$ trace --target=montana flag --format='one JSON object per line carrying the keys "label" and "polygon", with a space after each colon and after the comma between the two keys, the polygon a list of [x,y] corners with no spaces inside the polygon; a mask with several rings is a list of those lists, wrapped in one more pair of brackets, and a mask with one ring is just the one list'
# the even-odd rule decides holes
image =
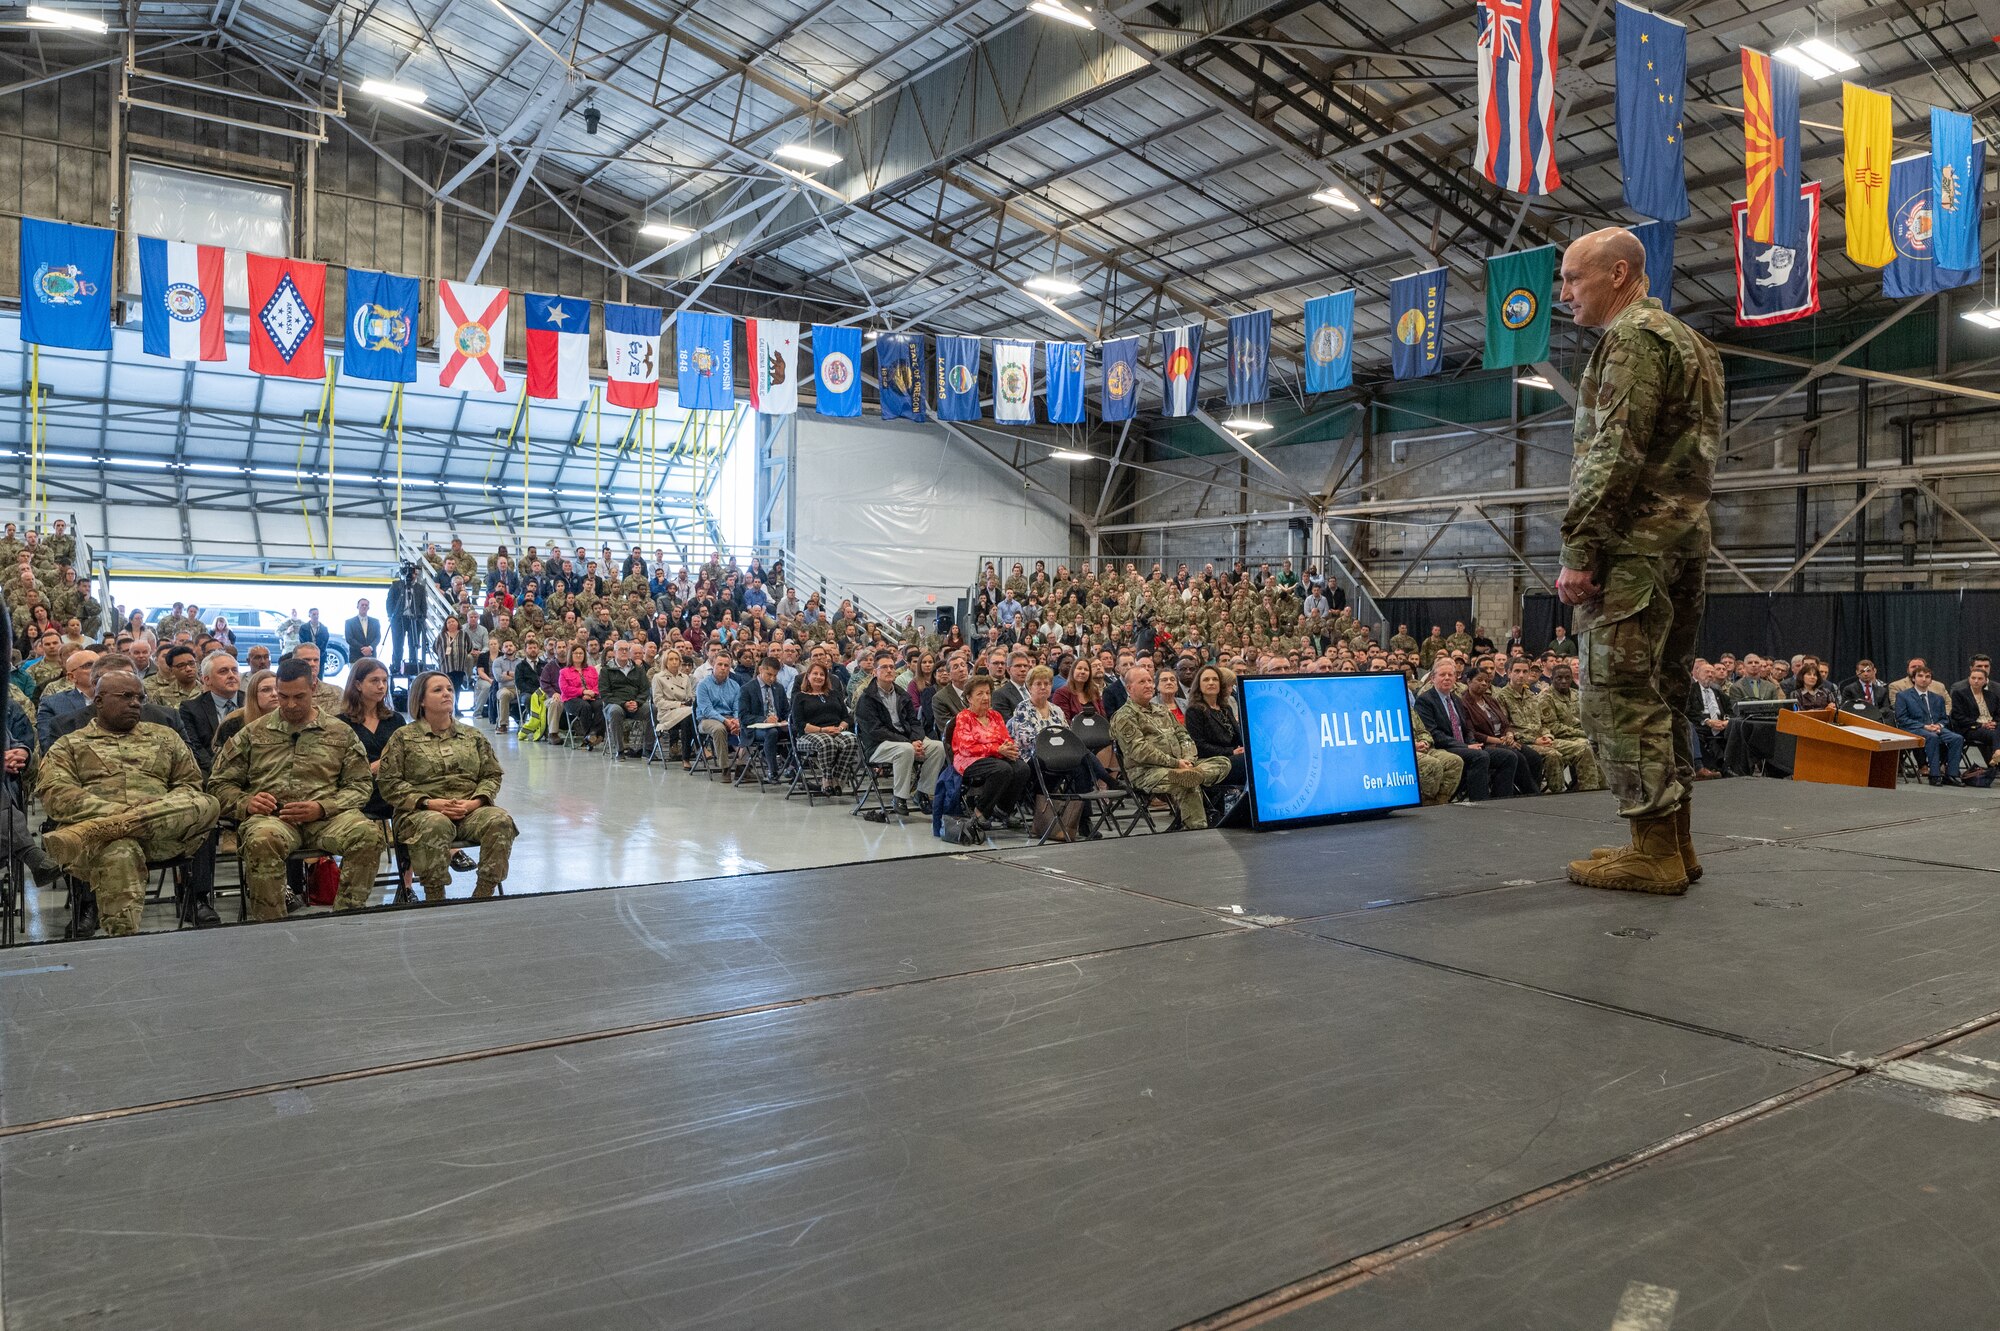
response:
{"label": "montana flag", "polygon": [[1616,7],[1616,126],[1625,204],[1645,216],[1675,222],[1690,214],[1685,180],[1683,103],[1686,73],[1686,28],[1682,23],[1621,1]]}
{"label": "montana flag", "polygon": [[[1891,162],[1889,182],[1890,235],[1897,255],[1883,270],[1883,292],[1886,297],[1900,299],[1920,296],[1977,282],[1982,274],[1979,267],[1944,271],[1935,262],[1931,208],[1932,170],[1928,153]],[[1985,143],[1975,142],[1974,181],[1983,176]],[[1975,199],[1970,203],[1975,217],[1979,215],[1981,200]]]}
{"label": "montana flag", "polygon": [[1942,271],[1980,268],[1980,207],[1983,164],[1975,167],[1972,117],[1967,114],[1935,108],[1931,109],[1931,183],[1934,261]]}
{"label": "montana flag", "polygon": [[1445,307],[1446,269],[1438,268],[1393,279],[1390,286],[1390,321],[1393,377],[1399,380],[1421,377],[1436,373],[1442,361],[1442,329]]}
{"label": "montana flag", "polygon": [[1746,198],[1751,239],[1788,247],[1797,244],[1801,219],[1798,202],[1801,185],[1799,150],[1799,69],[1766,53],[1744,48],[1741,53],[1745,118]]}
{"label": "montana flag", "polygon": [[1757,328],[1807,317],[1820,311],[1820,297],[1817,267],[1821,186],[1815,181],[1802,189],[1802,244],[1795,246],[1781,246],[1755,240],[1750,233],[1750,206],[1746,201],[1735,202],[1731,209],[1736,248],[1737,325]]}
{"label": "montana flag", "polygon": [[1203,325],[1195,324],[1161,331],[1162,413],[1169,417],[1183,417],[1192,414],[1199,406],[1199,384]]}
{"label": "montana flag", "polygon": [[1490,256],[1486,261],[1486,334],[1483,366],[1488,369],[1534,364],[1549,360],[1551,308],[1557,250],[1552,245],[1515,253]]}
{"label": "montana flag", "polygon": [[607,371],[606,401],[615,406],[636,411],[658,406],[664,312],[658,306],[605,303],[603,341]]}
{"label": "montana flag", "polygon": [[325,265],[256,254],[246,254],[251,325],[249,367],[256,374],[313,379],[325,378]]}
{"label": "montana flag", "polygon": [[797,354],[800,326],[795,322],[750,318],[746,323],[746,360],[750,383],[750,403],[758,413],[774,415],[795,414],[798,406]]}
{"label": "montana flag", "polygon": [[928,419],[924,376],[925,350],[923,336],[911,334],[882,334],[876,342],[878,393],[881,414],[884,419],[907,419],[922,421]]}
{"label": "montana flag", "polygon": [[1055,424],[1080,424],[1086,421],[1085,394],[1085,362],[1086,344],[1082,342],[1051,341],[1044,344],[1045,368],[1045,389],[1049,422]]}
{"label": "montana flag", "polygon": [[676,316],[677,380],[677,404],[684,410],[730,411],[734,406],[733,353],[733,321],[730,315],[682,311]]}
{"label": "montana flag", "polygon": [[346,274],[345,291],[346,326],[342,371],[349,378],[381,382],[410,383],[416,380],[418,324],[422,287],[418,278],[349,267]]}
{"label": "montana flag", "polygon": [[1888,188],[1889,167],[1892,160],[1892,97],[1847,82],[1843,86],[1843,104],[1846,254],[1854,263],[1880,269],[1895,257],[1895,247],[1889,233]]}
{"label": "montana flag", "polygon": [[1485,178],[1504,188],[1531,195],[1552,193],[1560,186],[1560,176],[1554,160],[1553,100],[1555,91],[1559,8],[1558,0],[1479,0],[1476,60],[1479,120],[1476,162]]}
{"label": "montana flag", "polygon": [[25,218],[20,223],[21,338],[24,343],[84,350],[108,351],[112,346],[111,311],[115,233],[108,229]]}
{"label": "montana flag", "polygon": [[457,387],[475,391],[508,392],[503,367],[509,289],[440,280],[438,284],[438,319],[439,387],[446,389]]}
{"label": "montana flag", "polygon": [[224,249],[141,236],[137,243],[141,279],[143,349],[148,355],[181,360],[221,361],[227,358],[223,322]]}
{"label": "montana flag", "polygon": [[1228,324],[1228,368],[1227,401],[1231,407],[1265,402],[1268,397],[1268,367],[1272,320],[1271,310],[1230,317]]}
{"label": "montana flag", "polygon": [[855,417],[861,414],[861,378],[859,370],[861,357],[862,335],[857,327],[814,324],[812,334],[816,380],[816,410],[819,415],[831,417]]}
{"label": "montana flag", "polygon": [[1304,310],[1305,386],[1309,394],[1348,388],[1352,382],[1352,332],[1355,296],[1352,289],[1308,300]]}
{"label": "montana flag", "polygon": [[1677,224],[1670,221],[1655,221],[1627,228],[1640,240],[1645,251],[1645,265],[1649,295],[1659,300],[1666,311],[1671,312],[1673,308],[1673,287],[1675,256],[1677,240]]}
{"label": "montana flag", "polygon": [[1136,410],[1136,395],[1139,339],[1135,336],[1105,342],[1101,349],[1103,374],[1100,417],[1106,424],[1133,420]]}
{"label": "montana flag", "polygon": [[1032,367],[1034,344],[1028,341],[996,339],[994,343],[994,420],[1002,424],[1034,424]]}
{"label": "montana flag", "polygon": [[580,401],[590,396],[590,303],[587,299],[530,293],[524,295],[524,333],[527,393],[530,397],[542,400]]}
{"label": "montana flag", "polygon": [[979,376],[982,340],[976,337],[939,335],[936,339],[937,417],[944,421],[977,421],[980,417]]}

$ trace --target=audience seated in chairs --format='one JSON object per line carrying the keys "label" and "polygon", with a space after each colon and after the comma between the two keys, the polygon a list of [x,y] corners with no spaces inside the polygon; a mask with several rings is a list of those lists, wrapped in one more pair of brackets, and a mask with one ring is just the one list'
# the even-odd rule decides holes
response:
{"label": "audience seated in chairs", "polygon": [[2000,688],[1992,684],[1986,666],[1974,665],[1966,681],[1952,687],[1949,724],[1963,739],[1966,748],[1976,750],[1987,766],[1992,766],[1996,735],[1996,725],[2000,725]]}
{"label": "audience seated in chairs", "polygon": [[1006,722],[990,705],[994,686],[991,676],[977,675],[967,681],[965,706],[953,716],[949,726],[954,767],[964,782],[964,798],[975,826],[982,829],[997,819],[1004,819],[1010,828],[1018,829],[1026,821],[1020,807],[1032,777]]}
{"label": "audience seated in chairs", "polygon": [[1933,679],[1927,666],[1921,660],[1912,662],[1909,686],[1896,694],[1895,711],[1896,723],[1924,741],[1925,762],[1931,785],[1961,785],[1960,770],[1964,745],[1964,738],[1949,726],[1949,703],[1932,689]]}
{"label": "audience seated in chairs", "polygon": [[413,869],[427,903],[445,899],[454,842],[469,842],[479,849],[474,899],[492,897],[504,884],[517,828],[510,816],[495,803],[502,782],[502,772],[489,741],[478,730],[454,719],[455,690],[445,675],[424,671],[410,689],[412,722],[395,732],[384,749],[378,775],[382,796],[395,810],[397,839],[408,846]]}
{"label": "audience seated in chairs", "polygon": [[1072,720],[1085,711],[1093,711],[1109,720],[1101,702],[1103,681],[1098,677],[1096,659],[1086,654],[1077,657],[1067,682],[1051,694],[1051,701]]}
{"label": "audience seated in chairs", "polygon": [[569,734],[583,749],[593,749],[597,730],[603,719],[599,705],[598,670],[588,663],[586,650],[581,644],[569,648],[568,661],[559,673],[558,685],[563,704],[564,725]]}
{"label": "audience seated in chairs", "polygon": [[858,741],[845,695],[833,685],[829,667],[822,659],[810,660],[796,682],[788,705],[796,759],[806,768],[819,772],[820,793],[835,795],[856,779]]}
{"label": "audience seated in chairs", "polygon": [[744,732],[758,744],[761,751],[763,776],[766,784],[780,781],[778,762],[781,735],[789,729],[791,705],[784,689],[778,681],[779,663],[775,656],[765,656],[757,663],[755,678],[741,687],[737,717],[744,719]]}
{"label": "audience seated in chairs", "polygon": [[1496,799],[1510,794],[1533,795],[1540,793],[1544,782],[1542,755],[1524,744],[1515,734],[1505,711],[1493,697],[1490,674],[1482,668],[1469,676],[1461,699],[1475,735],[1486,748],[1490,765],[1490,794]]}
{"label": "audience seated in chairs", "polygon": [[181,728],[204,775],[212,768],[216,747],[215,737],[220,724],[241,707],[240,671],[235,657],[225,651],[213,651],[201,661],[199,675],[204,690],[179,706]]}
{"label": "audience seated in chairs", "polygon": [[726,770],[730,765],[732,750],[740,749],[743,742],[743,726],[740,716],[743,688],[732,676],[730,659],[725,652],[716,651],[710,661],[710,673],[697,684],[695,692],[695,725],[710,746],[716,767]]}
{"label": "audience seated in chairs", "polygon": [[941,740],[926,737],[919,706],[897,685],[895,652],[885,649],[876,651],[873,662],[874,679],[862,691],[855,709],[858,749],[871,764],[890,764],[893,776],[894,813],[905,814],[919,793],[928,801],[948,755]]}
{"label": "audience seated in chairs", "polygon": [[679,650],[669,647],[661,652],[650,679],[650,686],[657,740],[669,745],[666,755],[669,759],[679,757],[686,771],[691,769],[693,753],[694,679],[687,669],[686,660]]}
{"label": "audience seated in chairs", "polygon": [[[338,717],[352,729],[360,742],[375,785],[361,813],[375,823],[386,824],[394,811],[381,792],[379,775],[382,755],[391,738],[405,723],[403,717],[387,703],[391,676],[380,660],[371,658],[358,661],[352,669],[343,697],[343,705]],[[398,874],[404,888],[408,888],[410,871],[406,855],[397,853]]]}
{"label": "audience seated in chairs", "polygon": [[[616,758],[643,757],[652,744],[652,720],[649,707],[650,691],[644,668],[633,660],[633,643],[621,639],[612,647],[612,660],[598,672],[603,726],[609,748]],[[628,726],[637,729],[637,743],[628,745],[626,734]]]}
{"label": "audience seated in chairs", "polygon": [[[1081,765],[1062,772],[1042,769],[1036,757],[1036,741],[1044,731],[1054,728],[1068,729],[1068,718],[1051,700],[1053,672],[1048,666],[1036,666],[1027,675],[1026,695],[1017,706],[1009,722],[1009,729],[1018,751],[1041,787],[1081,795],[1108,786],[1108,774],[1096,758],[1085,751]],[[1086,821],[1079,828],[1087,836],[1090,829]]]}
{"label": "audience seated in chairs", "polygon": [[1684,713],[1694,739],[1697,777],[1705,779],[1728,771],[1728,735],[1732,723],[1729,717],[1734,703],[1721,682],[1722,668],[1714,663],[1697,661],[1691,673],[1690,689],[1684,707]]}
{"label": "audience seated in chairs", "polygon": [[[1458,680],[1458,665],[1452,656],[1439,655],[1433,664],[1430,686],[1418,693],[1414,705],[1438,750],[1459,757],[1464,765],[1458,792],[1469,801],[1484,801],[1493,793],[1495,773],[1489,753],[1475,732],[1462,700],[1455,697]],[[1501,794],[1511,793],[1513,786],[1511,765]]]}
{"label": "audience seated in chairs", "polygon": [[1204,665],[1196,672],[1192,693],[1186,708],[1184,724],[1200,758],[1223,758],[1230,764],[1224,784],[1240,787],[1246,785],[1245,752],[1233,694],[1226,689],[1220,669],[1213,665]]}
{"label": "audience seated in chairs", "polygon": [[1224,757],[1201,757],[1184,726],[1164,707],[1155,703],[1155,672],[1147,665],[1134,665],[1124,677],[1128,699],[1111,720],[1111,730],[1124,764],[1127,778],[1136,790],[1165,797],[1175,810],[1182,828],[1198,829],[1207,827],[1207,814],[1201,794],[1202,788],[1219,784],[1229,777],[1231,763]]}

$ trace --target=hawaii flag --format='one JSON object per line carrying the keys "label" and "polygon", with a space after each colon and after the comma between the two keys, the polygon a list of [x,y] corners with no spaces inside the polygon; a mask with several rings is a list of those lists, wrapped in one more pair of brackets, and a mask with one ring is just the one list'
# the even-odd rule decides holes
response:
{"label": "hawaii flag", "polygon": [[220,247],[142,237],[137,241],[141,276],[143,349],[148,355],[183,360],[220,361],[226,359],[223,314],[224,250]]}
{"label": "hawaii flag", "polygon": [[777,415],[796,414],[798,407],[797,356],[800,329],[798,323],[765,319],[746,319],[751,406],[759,413]]}
{"label": "hawaii flag", "polygon": [[324,334],[325,265],[256,254],[246,254],[250,312],[252,316],[249,367],[256,374],[314,379],[325,377]]}
{"label": "hawaii flag", "polygon": [[1167,417],[1182,417],[1192,414],[1198,405],[1201,350],[1203,324],[1194,324],[1162,331],[1162,412]]}
{"label": "hawaii flag", "polygon": [[1032,371],[1034,344],[1028,341],[995,339],[994,344],[994,420],[1001,424],[1034,424]]}
{"label": "hawaii flag", "polygon": [[439,387],[506,393],[507,383],[500,364],[504,353],[509,289],[439,280],[438,289]]}
{"label": "hawaii flag", "polygon": [[1558,0],[1481,0],[1477,7],[1478,25],[1476,64],[1479,117],[1477,159],[1482,174],[1496,185],[1528,195],[1551,194],[1560,186],[1560,176],[1554,160],[1553,96],[1555,91],[1559,8]]}
{"label": "hawaii flag", "polygon": [[581,400],[589,396],[590,302],[585,299],[527,293],[524,297],[527,390],[530,397],[542,400]]}
{"label": "hawaii flag", "polygon": [[660,346],[663,328],[663,312],[660,307],[606,303],[604,340],[608,380],[607,399],[612,405],[634,410],[656,407],[659,397]]}

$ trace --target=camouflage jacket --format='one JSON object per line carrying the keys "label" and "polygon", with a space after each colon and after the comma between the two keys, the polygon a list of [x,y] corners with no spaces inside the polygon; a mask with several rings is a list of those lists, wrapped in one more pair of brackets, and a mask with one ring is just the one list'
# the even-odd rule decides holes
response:
{"label": "camouflage jacket", "polygon": [[1553,734],[1540,696],[1531,690],[1515,691],[1513,685],[1493,690],[1492,697],[1505,712],[1516,736],[1524,743],[1534,743],[1544,734]]}
{"label": "camouflage jacket", "polygon": [[200,684],[182,685],[167,677],[157,675],[144,681],[143,688],[146,700],[170,710],[177,710],[182,703],[202,692]]}
{"label": "camouflage jacket", "polygon": [[267,791],[280,802],[317,801],[329,815],[339,810],[362,810],[374,790],[373,779],[363,748],[353,728],[319,711],[302,726],[293,727],[276,711],[236,731],[216,758],[208,783],[209,792],[221,802],[224,814],[240,820],[248,816],[246,806],[252,795]]}
{"label": "camouflage jacket", "polygon": [[482,798],[491,804],[497,797],[503,773],[488,739],[474,728],[454,721],[449,730],[440,735],[423,722],[400,727],[385,746],[377,775],[381,795],[399,814],[419,809],[425,800]]}
{"label": "camouflage jacket", "polygon": [[42,760],[37,791],[49,815],[61,825],[113,814],[131,806],[154,800],[176,789],[201,789],[202,774],[185,742],[170,727],[141,721],[124,735],[113,734],[95,721],[56,740]]}
{"label": "camouflage jacket", "polygon": [[1126,762],[1135,767],[1172,768],[1183,759],[1193,762],[1199,754],[1186,729],[1167,711],[1157,706],[1128,702],[1118,710],[1111,723],[1111,731]]}
{"label": "camouflage jacket", "polygon": [[1580,694],[1573,687],[1565,698],[1552,687],[1537,696],[1542,707],[1546,732],[1556,739],[1583,739],[1587,737],[1580,723]]}

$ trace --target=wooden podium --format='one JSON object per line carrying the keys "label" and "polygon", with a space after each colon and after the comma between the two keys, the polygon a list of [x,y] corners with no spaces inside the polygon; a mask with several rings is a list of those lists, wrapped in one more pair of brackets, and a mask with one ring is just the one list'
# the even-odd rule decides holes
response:
{"label": "wooden podium", "polygon": [[1923,741],[1910,732],[1831,707],[1808,711],[1780,711],[1777,717],[1778,731],[1795,736],[1796,752],[1793,773],[1794,780],[1895,789],[1900,752],[1922,747]]}

